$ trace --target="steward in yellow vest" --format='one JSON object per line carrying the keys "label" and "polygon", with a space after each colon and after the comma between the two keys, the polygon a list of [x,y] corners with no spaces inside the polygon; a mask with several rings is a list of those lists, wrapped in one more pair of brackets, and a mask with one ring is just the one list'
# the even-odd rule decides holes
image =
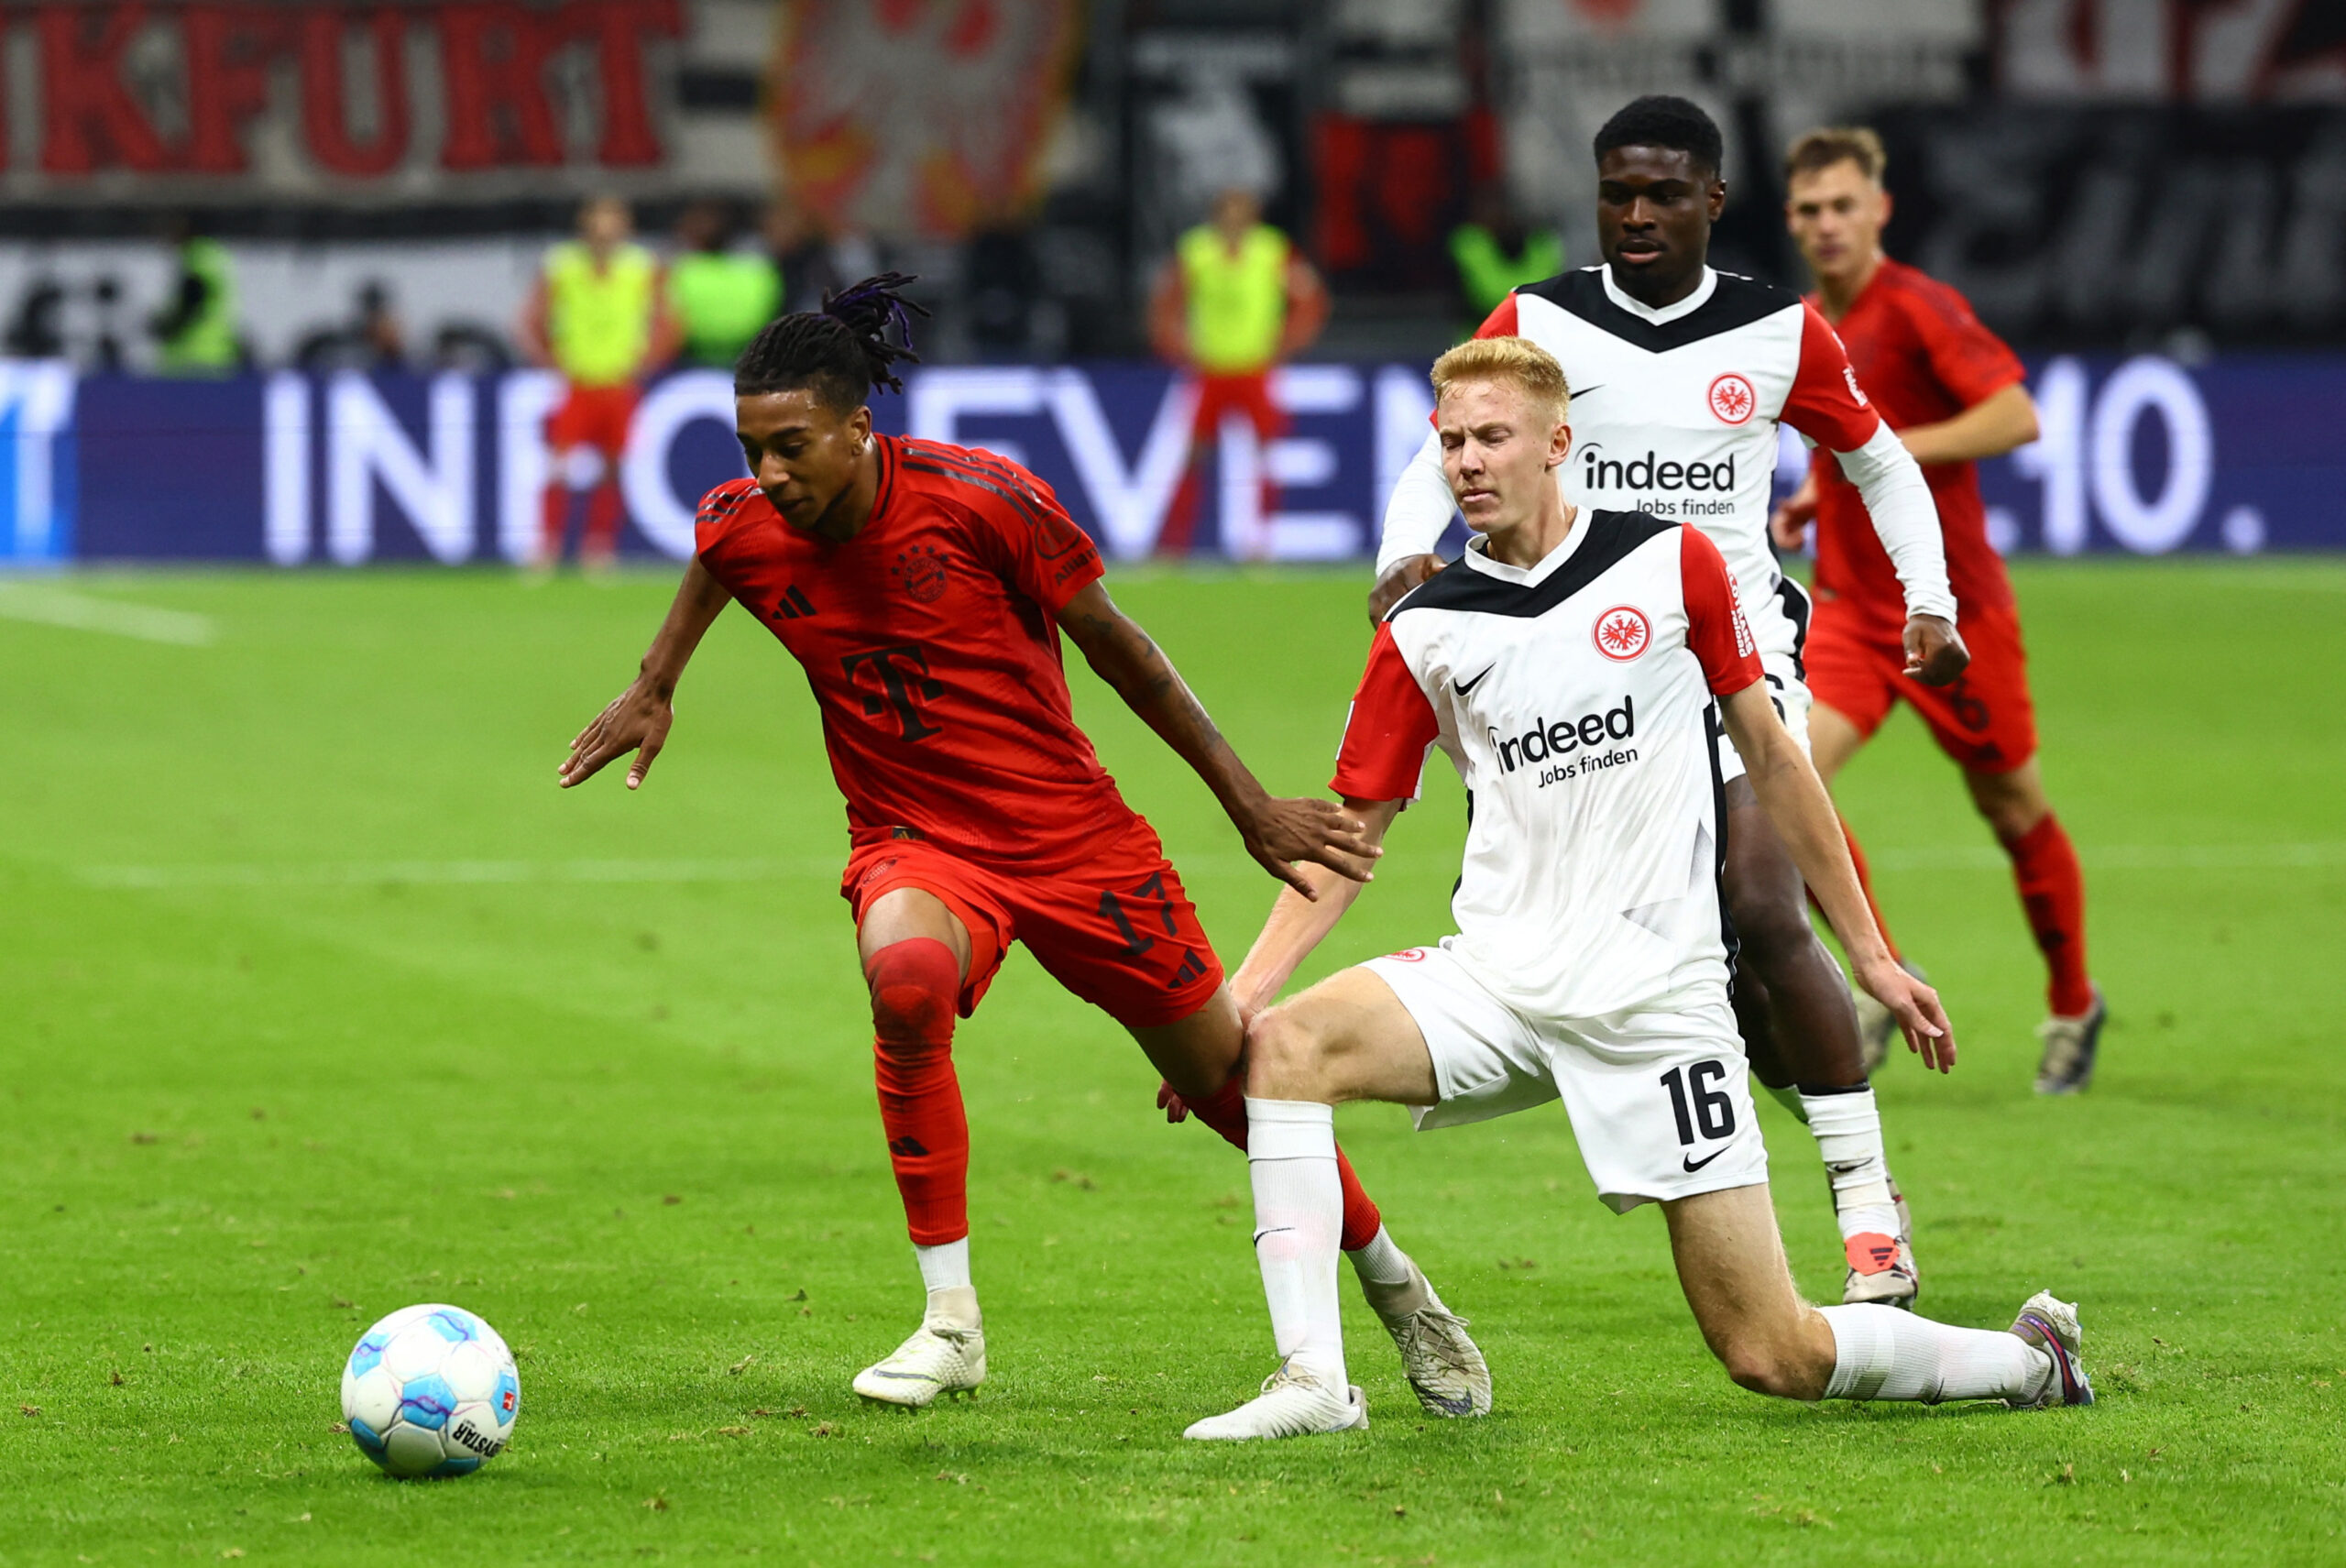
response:
{"label": "steward in yellow vest", "polygon": [[[1158,544],[1160,554],[1186,554],[1192,543],[1200,487],[1200,466],[1217,441],[1222,422],[1234,415],[1252,428],[1259,444],[1282,434],[1287,422],[1271,397],[1270,370],[1315,339],[1328,314],[1328,293],[1319,276],[1282,232],[1262,222],[1259,201],[1251,192],[1233,189],[1217,197],[1211,221],[1181,235],[1152,292],[1149,321],[1152,344],[1166,361],[1198,375],[1199,401],[1192,429],[1189,469],[1173,499]],[[1241,554],[1256,551],[1263,522],[1276,509],[1276,490],[1266,477],[1254,520],[1222,520],[1225,550]]]}
{"label": "steward in yellow vest", "polygon": [[668,302],[681,337],[683,360],[695,366],[729,370],[759,331],[783,311],[783,274],[770,257],[732,249],[738,225],[731,212],[716,202],[699,202],[688,208],[678,225],[679,253],[669,269]]}
{"label": "steward in yellow vest", "polygon": [[664,301],[665,280],[652,253],[631,242],[632,218],[624,202],[603,196],[581,207],[578,238],[553,247],[521,324],[520,342],[532,362],[559,370],[566,384],[565,396],[547,423],[546,441],[552,461],[544,499],[543,539],[535,564],[548,567],[561,556],[575,491],[589,491],[582,556],[589,566],[607,566],[614,557],[622,518],[619,476],[642,378],[674,354],[676,334]]}
{"label": "steward in yellow vest", "polygon": [[1452,231],[1448,244],[1470,327],[1480,325],[1516,289],[1560,275],[1565,268],[1565,248],[1561,236],[1552,229],[1533,229],[1520,218],[1502,189],[1494,186],[1476,192],[1469,221]]}
{"label": "steward in yellow vest", "polygon": [[149,325],[158,341],[157,367],[163,375],[183,377],[228,376],[239,369],[243,354],[236,334],[237,304],[231,259],[225,248],[182,219],[172,222],[169,237],[174,247],[178,274],[172,302],[155,316]]}

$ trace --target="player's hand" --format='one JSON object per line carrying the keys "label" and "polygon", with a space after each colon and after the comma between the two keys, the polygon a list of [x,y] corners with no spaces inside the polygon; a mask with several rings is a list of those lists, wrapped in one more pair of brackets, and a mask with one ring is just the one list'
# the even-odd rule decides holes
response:
{"label": "player's hand", "polygon": [[674,719],[672,702],[653,691],[640,677],[570,742],[570,753],[557,770],[560,787],[569,788],[586,781],[616,758],[634,751],[638,755],[627,775],[627,788],[638,789],[663,744]]}
{"label": "player's hand", "polygon": [[1948,1020],[1935,992],[1885,955],[1856,968],[1858,984],[1895,1015],[1911,1048],[1921,1056],[1926,1067],[1944,1073],[1951,1069],[1957,1058],[1957,1047]]}
{"label": "player's hand", "polygon": [[1961,675],[1970,661],[1968,651],[1955,625],[1940,616],[1918,615],[1908,618],[1902,635],[1906,653],[1905,674],[1928,685],[1944,687]]}
{"label": "player's hand", "polygon": [[1308,899],[1317,902],[1316,891],[1297,867],[1302,862],[1320,865],[1358,883],[1372,880],[1374,864],[1384,850],[1371,840],[1365,822],[1335,802],[1319,797],[1266,797],[1238,826],[1248,851],[1271,873]]}
{"label": "player's hand", "polygon": [[1168,1124],[1178,1124],[1189,1118],[1189,1111],[1185,1102],[1168,1083],[1161,1080],[1157,1096],[1157,1105],[1165,1112]]}
{"label": "player's hand", "polygon": [[1804,547],[1816,508],[1815,501],[1803,491],[1795,493],[1778,505],[1770,515],[1770,534],[1776,546],[1784,551],[1799,551]]}
{"label": "player's hand", "polygon": [[1438,554],[1428,554],[1404,557],[1376,580],[1367,600],[1368,615],[1373,625],[1379,622],[1401,598],[1443,568],[1445,564]]}

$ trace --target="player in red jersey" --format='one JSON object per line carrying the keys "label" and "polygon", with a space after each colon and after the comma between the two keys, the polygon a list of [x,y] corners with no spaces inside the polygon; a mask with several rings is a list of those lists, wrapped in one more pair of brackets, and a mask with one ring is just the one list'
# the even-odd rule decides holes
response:
{"label": "player in red jersey", "polygon": [[[559,774],[567,788],[632,751],[629,787],[639,787],[670,731],[673,691],[697,643],[729,600],[739,600],[803,663],[820,710],[834,776],[847,805],[850,850],[840,889],[853,910],[872,1014],[881,1118],[928,1299],[921,1329],[854,1382],[866,1398],[916,1407],[983,1380],[985,1343],[970,1270],[966,1183],[970,1135],[949,1051],[954,1019],[972,1014],[1013,941],[1023,940],[1055,979],[1125,1025],[1187,1108],[1243,1150],[1247,1135],[1240,1061],[1244,1024],[1181,883],[1148,823],[1126,805],[1072,717],[1058,639],[1064,631],[1096,671],[1213,790],[1255,859],[1288,884],[1307,889],[1299,862],[1365,881],[1374,861],[1360,820],[1328,801],[1273,798],[1241,762],[1157,646],[1109,599],[1098,551],[1035,475],[983,451],[875,434],[865,391],[874,384],[900,390],[888,329],[905,325],[901,276],[890,273],[764,329],[736,367],[737,431],[752,477],[717,487],[699,510],[696,554],[635,682],[576,738]],[[1343,1245],[1426,1409],[1442,1416],[1487,1410],[1489,1376],[1471,1339],[1391,1237],[1347,1166]]]}
{"label": "player in red jersey", "polygon": [[2035,439],[2038,422],[2018,358],[1979,322],[1957,291],[1883,255],[1880,236],[1891,213],[1880,140],[1868,128],[1813,130],[1793,143],[1787,163],[1789,228],[1817,280],[1813,302],[1836,326],[1866,393],[1924,468],[1938,509],[1951,583],[1973,659],[1959,679],[1929,687],[1903,674],[1902,588],[1851,487],[1829,453],[1817,453],[1804,486],[1779,510],[1773,532],[1780,546],[1797,548],[1812,517],[1817,527],[1816,608],[1803,657],[1817,705],[1810,724],[1817,770],[1829,783],[1901,699],[1914,707],[1943,751],[1960,766],[1973,800],[2011,858],[2026,916],[2050,970],[2038,1091],[2073,1093],[2089,1084],[2106,1007],[2086,968],[2083,879],[2075,850],[2044,793],[2017,604],[2001,560],[1989,542],[1974,463]]}

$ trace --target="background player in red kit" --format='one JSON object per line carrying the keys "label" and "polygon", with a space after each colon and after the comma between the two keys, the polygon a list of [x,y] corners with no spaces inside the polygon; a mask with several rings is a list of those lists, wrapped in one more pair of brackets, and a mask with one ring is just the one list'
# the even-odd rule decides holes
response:
{"label": "background player in red kit", "polygon": [[1787,160],[1789,226],[1817,280],[1814,302],[1839,333],[1861,386],[1923,467],[1937,504],[1951,584],[1973,660],[1959,678],[1944,686],[1927,686],[1903,673],[1901,587],[1852,488],[1829,453],[1818,452],[1803,488],[1778,510],[1776,543],[1797,548],[1813,516],[1817,527],[1816,607],[1804,657],[1816,704],[1811,725],[1815,766],[1828,783],[1901,699],[1915,707],[1943,751],[1960,765],[1974,801],[2011,858],[2025,914],[2050,970],[2039,1092],[2072,1093],[2090,1082],[2105,1006],[2086,969],[2083,881],[2077,857],[2044,793],[2017,604],[2000,558],[1989,542],[1974,462],[2034,440],[2038,426],[2019,359],[1979,321],[1957,291],[1883,255],[1880,236],[1891,213],[1881,143],[1870,129],[1813,130],[1794,142]]}
{"label": "background player in red kit", "polygon": [[[633,751],[629,787],[639,787],[673,724],[672,692],[696,644],[729,598],[741,602],[802,662],[819,707],[834,776],[847,802],[851,850],[840,889],[852,906],[873,1015],[881,1115],[928,1299],[921,1329],[854,1382],[865,1397],[915,1407],[983,1380],[985,1345],[967,1249],[968,1128],[949,1052],[955,1015],[970,1015],[1014,940],[1024,940],[1047,972],[1124,1025],[1189,1110],[1244,1149],[1243,1021],[1192,905],[1150,826],[1124,803],[1074,718],[1059,656],[1059,632],[1216,794],[1256,860],[1301,891],[1300,861],[1365,881],[1374,860],[1359,820],[1328,801],[1273,798],[1246,769],[1155,643],[1108,598],[1099,553],[1037,477],[983,451],[875,434],[864,394],[874,384],[900,389],[888,328],[904,326],[904,277],[891,273],[765,328],[736,366],[737,431],[752,476],[711,490],[698,513],[697,553],[636,681],[575,740],[560,777],[568,787]],[[1421,1404],[1437,1415],[1479,1414],[1489,1408],[1488,1374],[1471,1340],[1390,1236],[1347,1167],[1344,1241],[1371,1304],[1392,1332]]]}

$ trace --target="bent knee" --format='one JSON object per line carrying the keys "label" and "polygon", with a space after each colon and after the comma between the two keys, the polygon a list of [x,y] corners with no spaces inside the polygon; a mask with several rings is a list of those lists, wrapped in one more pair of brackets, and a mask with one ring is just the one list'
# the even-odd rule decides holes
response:
{"label": "bent knee", "polygon": [[1767,1396],[1792,1398],[1811,1398],[1809,1369],[1796,1358],[1781,1354],[1773,1347],[1763,1345],[1736,1345],[1720,1352],[1719,1357],[1730,1379],[1744,1389]]}
{"label": "bent knee", "polygon": [[1754,907],[1738,907],[1730,916],[1742,948],[1761,970],[1791,959],[1818,941],[1803,900],[1796,894],[1791,898],[1778,897],[1749,901]]}
{"label": "bent knee", "polygon": [[891,944],[875,953],[866,967],[876,1040],[882,1051],[918,1050],[936,1047],[949,1039],[959,986],[959,965],[948,947],[932,938],[913,938]]}

